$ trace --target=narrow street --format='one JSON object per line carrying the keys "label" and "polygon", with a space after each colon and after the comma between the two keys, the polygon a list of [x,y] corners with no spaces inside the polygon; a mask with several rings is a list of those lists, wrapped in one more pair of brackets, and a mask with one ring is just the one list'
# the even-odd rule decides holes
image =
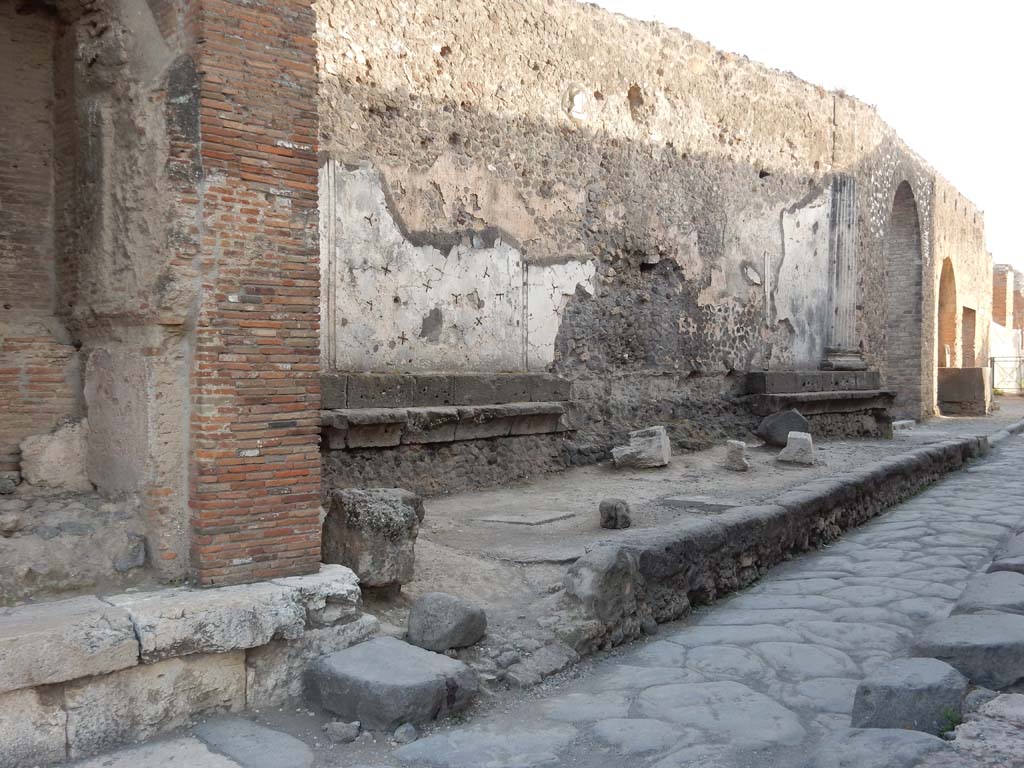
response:
{"label": "narrow street", "polygon": [[745,768],[749,766],[798,767],[820,741],[847,727],[857,682],[880,663],[907,655],[914,635],[929,623],[948,614],[969,575],[986,566],[999,542],[1024,524],[1024,440],[1015,437],[970,469],[953,475],[819,552],[778,568],[755,587],[698,612],[685,622],[663,626],[654,640],[597,663],[592,673],[547,699],[527,704],[502,717],[440,732],[398,750],[404,765],[474,768],[488,765],[613,767],[628,764],[667,768]]}

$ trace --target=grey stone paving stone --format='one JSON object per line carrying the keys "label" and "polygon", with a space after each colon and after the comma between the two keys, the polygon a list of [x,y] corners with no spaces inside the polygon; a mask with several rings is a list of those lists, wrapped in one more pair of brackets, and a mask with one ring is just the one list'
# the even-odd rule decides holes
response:
{"label": "grey stone paving stone", "polygon": [[855,607],[883,606],[905,598],[911,598],[915,596],[912,592],[885,587],[868,585],[848,585],[832,591],[829,596]]}
{"label": "grey stone paving stone", "polygon": [[[766,582],[749,590],[746,594],[751,595],[826,595],[829,591],[842,587],[844,582],[836,578],[807,578],[805,579],[793,579],[782,581],[774,581]],[[843,573],[842,579],[848,578]]]}
{"label": "grey stone paving stone", "polygon": [[782,610],[799,609],[815,611],[825,611],[843,607],[848,604],[840,600],[812,594],[755,594],[739,596],[728,601],[723,607],[727,610]]}
{"label": "grey stone paving stone", "polygon": [[823,614],[819,611],[803,609],[751,610],[729,609],[724,607],[698,619],[698,625],[703,626],[745,625],[764,624],[776,624],[783,626],[795,621],[808,621],[820,618]]}
{"label": "grey stone paving stone", "polygon": [[846,654],[834,648],[804,643],[761,643],[752,647],[782,677],[796,681],[822,677],[848,677],[859,676],[860,672],[858,665]]}
{"label": "grey stone paving stone", "polygon": [[723,645],[701,646],[689,650],[686,660],[687,667],[695,670],[709,679],[745,679],[762,677],[770,673],[765,664],[760,657],[748,650],[736,647]]}
{"label": "grey stone paving stone", "polygon": [[724,681],[710,683],[657,686],[643,691],[634,706],[636,716],[665,720],[684,727],[700,730],[710,741],[726,743],[734,747],[757,748],[779,744],[792,745],[804,740],[805,731],[796,715],[772,699],[739,683]]}
{"label": "grey stone paving stone", "polygon": [[910,592],[917,596],[938,597],[950,600],[956,600],[959,596],[962,589],[948,584],[903,577],[850,577],[844,581],[848,586],[862,586],[866,585],[885,586]]}
{"label": "grey stone paving stone", "polygon": [[687,651],[681,645],[664,640],[658,640],[646,644],[629,658],[632,663],[648,666],[671,667],[684,667]]}
{"label": "grey stone paving stone", "polygon": [[848,652],[883,651],[893,653],[908,645],[912,637],[912,633],[905,629],[893,625],[883,626],[872,624],[848,622],[816,621],[812,622],[798,622],[790,625],[789,629],[799,632],[805,641],[838,649]]}
{"label": "grey stone paving stone", "polygon": [[785,686],[782,693],[784,703],[792,709],[847,715],[851,712],[855,693],[859,681],[855,679],[839,678],[819,678]]}
{"label": "grey stone paving stone", "polygon": [[852,725],[857,728],[894,728],[915,730],[938,735],[956,726],[962,715],[964,697],[968,688],[968,680],[954,668],[944,662],[930,658],[896,659],[878,667],[857,686],[852,713]]}
{"label": "grey stone paving stone", "polygon": [[760,642],[778,641],[783,642],[801,642],[802,636],[792,629],[771,624],[758,625],[694,626],[663,635],[664,640],[687,647],[695,647],[707,645],[726,644],[742,646]]}
{"label": "grey stone paving stone", "polygon": [[679,730],[668,727],[663,721],[643,718],[626,719],[621,717],[599,721],[593,727],[594,736],[603,743],[615,748],[618,753],[624,755],[637,755],[652,752],[662,752],[681,743],[688,744],[696,743],[701,737],[701,733],[693,729],[683,729]]}
{"label": "grey stone paving stone", "polygon": [[623,664],[614,666],[613,671],[600,674],[589,683],[588,687],[598,691],[637,690],[661,684],[700,682],[704,682],[705,678],[693,670],[670,667],[646,667]]}
{"label": "grey stone paving stone", "polygon": [[1013,614],[969,614],[948,617],[930,625],[921,633],[914,646],[914,655],[937,658],[951,664],[975,684],[996,689],[1006,688],[1024,677],[1024,616]]}
{"label": "grey stone paving stone", "polygon": [[994,561],[988,568],[988,573],[1005,572],[1024,574],[1024,556],[1001,556]]}
{"label": "grey stone paving stone", "polygon": [[970,578],[952,610],[953,614],[966,614],[995,611],[1018,614],[1024,614],[1024,575],[1011,572],[980,573]]}
{"label": "grey stone paving stone", "polygon": [[568,724],[535,725],[525,728],[520,720],[505,719],[491,721],[428,736],[396,750],[395,755],[406,766],[438,768],[483,768],[487,766],[517,768],[537,768],[560,765],[559,755],[577,736],[577,730]]}
{"label": "grey stone paving stone", "polygon": [[163,741],[157,741],[77,762],[71,763],[74,768],[244,768],[236,762],[223,755],[211,751],[203,742],[193,737],[186,736]]}
{"label": "grey stone paving stone", "polygon": [[877,607],[856,607],[837,610],[830,613],[826,618],[835,621],[841,622],[875,624],[886,624],[910,628],[914,627],[919,623],[912,618],[889,608]]}
{"label": "grey stone paving stone", "polygon": [[852,565],[849,571],[852,576],[901,576],[920,567],[903,553],[904,557],[900,562],[880,561],[865,561]]}
{"label": "grey stone paving stone", "polygon": [[700,744],[683,748],[654,763],[650,768],[736,768],[736,763],[732,757],[734,749],[723,745],[714,745]]}
{"label": "grey stone paving stone", "polygon": [[197,726],[193,733],[213,751],[226,756],[245,768],[311,768],[314,761],[314,754],[306,744],[291,735],[270,729],[240,717],[229,717],[208,721]]}
{"label": "grey stone paving stone", "polygon": [[907,616],[919,623],[930,623],[948,615],[955,603],[949,599],[930,597],[914,597],[892,603],[890,608]]}
{"label": "grey stone paving stone", "polygon": [[476,694],[478,685],[475,673],[465,663],[411,645],[391,637],[379,637],[318,659],[310,670],[311,688],[324,708],[349,721],[358,720],[368,729],[391,731],[407,722],[421,724],[465,708]]}
{"label": "grey stone paving stone", "polygon": [[802,768],[914,768],[922,758],[937,751],[950,749],[947,742],[934,736],[920,732],[890,729],[849,729],[830,735],[824,739],[809,759],[802,764]]}
{"label": "grey stone paving stone", "polygon": [[600,694],[571,693],[547,700],[540,704],[539,710],[548,718],[562,722],[574,723],[626,717],[630,707],[631,696],[623,692],[608,692]]}
{"label": "grey stone paving stone", "polygon": [[[917,579],[947,584],[956,587],[958,584],[962,586],[970,576],[970,570],[963,566],[940,565],[927,563],[904,574],[903,578]],[[922,565],[922,561],[917,561],[917,565]]]}

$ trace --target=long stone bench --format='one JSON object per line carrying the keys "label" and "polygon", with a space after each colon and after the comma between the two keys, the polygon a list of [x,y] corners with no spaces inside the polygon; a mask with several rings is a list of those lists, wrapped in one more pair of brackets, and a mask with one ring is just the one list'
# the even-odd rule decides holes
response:
{"label": "long stone bench", "polygon": [[882,387],[879,371],[798,371],[757,371],[748,373],[745,382],[745,395],[742,399],[753,414],[764,417],[793,407],[808,419],[812,432],[819,436],[870,436],[891,437],[892,433],[890,409],[896,399],[896,392]]}
{"label": "long stone bench", "polygon": [[324,409],[365,409],[440,406],[478,406],[520,402],[556,402],[572,400],[572,383],[568,380],[548,373],[436,373],[402,374],[332,372],[321,374],[322,401]]}
{"label": "long stone bench", "polygon": [[283,705],[304,696],[304,671],[315,657],[342,650],[376,633],[378,624],[375,618],[361,614],[358,581],[353,571],[339,565],[324,565],[318,574],[208,590],[176,588],[103,597],[85,597],[0,609],[0,766],[42,765],[86,756],[182,726],[201,713]]}
{"label": "long stone bench", "polygon": [[321,411],[321,419],[327,446],[331,450],[397,446],[403,444],[425,444],[512,436],[541,434],[568,431],[570,427],[567,404],[555,402],[521,402],[495,405],[393,408],[339,409]]}

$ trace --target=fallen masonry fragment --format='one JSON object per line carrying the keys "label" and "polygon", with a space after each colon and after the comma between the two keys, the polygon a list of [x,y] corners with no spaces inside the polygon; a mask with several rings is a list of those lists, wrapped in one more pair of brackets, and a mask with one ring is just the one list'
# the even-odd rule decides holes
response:
{"label": "fallen masonry fragment", "polygon": [[666,466],[671,458],[671,447],[666,428],[662,426],[658,426],[629,432],[629,445],[612,448],[612,455],[616,468],[652,468]]}
{"label": "fallen masonry fragment", "polygon": [[793,431],[788,434],[786,445],[776,458],[779,462],[811,465],[815,463],[815,456],[813,440],[809,433]]}
{"label": "fallen masonry fragment", "polygon": [[459,597],[439,592],[431,592],[417,599],[409,611],[407,639],[412,644],[431,651],[440,652],[455,648],[462,648],[475,644],[484,636],[487,626],[486,613],[481,607]]}
{"label": "fallen masonry fragment", "polygon": [[610,498],[601,501],[599,506],[600,522],[601,527],[607,529],[625,529],[630,527],[631,523],[630,509],[628,504],[624,499]]}
{"label": "fallen masonry fragment", "polygon": [[790,432],[810,433],[810,426],[807,420],[795,409],[790,409],[764,417],[757,429],[757,435],[770,445],[780,447],[786,446]]}
{"label": "fallen masonry fragment", "polygon": [[752,467],[747,456],[747,446],[744,441],[730,440],[726,444],[726,456],[723,465],[728,469],[735,471],[747,471]]}

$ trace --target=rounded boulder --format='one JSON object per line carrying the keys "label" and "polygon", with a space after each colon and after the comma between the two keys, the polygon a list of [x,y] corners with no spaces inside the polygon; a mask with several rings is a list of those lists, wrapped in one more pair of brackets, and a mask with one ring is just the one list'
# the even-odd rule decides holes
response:
{"label": "rounded boulder", "polygon": [[445,593],[435,592],[424,595],[413,604],[408,617],[408,642],[425,649],[437,652],[443,652],[449,649],[471,646],[480,640],[486,632],[487,620],[484,610],[470,601]]}

